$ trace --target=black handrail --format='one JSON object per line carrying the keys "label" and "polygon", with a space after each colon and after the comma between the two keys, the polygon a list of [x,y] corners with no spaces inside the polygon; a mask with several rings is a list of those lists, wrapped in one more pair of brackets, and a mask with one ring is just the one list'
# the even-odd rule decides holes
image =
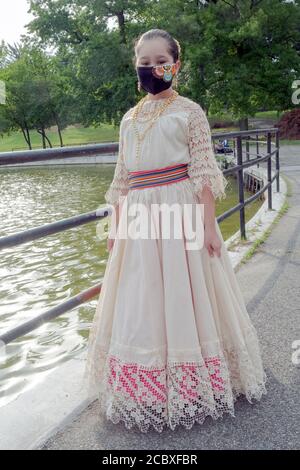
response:
{"label": "black handrail", "polygon": [[105,207],[94,211],[65,219],[64,219],[38,227],[31,229],[26,230],[12,235],[0,237],[0,250],[6,248],[12,247],[50,235],[56,233],[78,226],[91,222],[97,219],[101,219],[107,217],[113,210],[109,207]]}
{"label": "black handrail", "polygon": [[43,325],[45,322],[50,321],[68,311],[91,299],[100,293],[102,285],[102,283],[100,283],[83,291],[67,300],[52,308],[40,315],[14,328],[5,333],[0,336],[0,343],[8,344],[18,338],[25,335],[30,332]]}

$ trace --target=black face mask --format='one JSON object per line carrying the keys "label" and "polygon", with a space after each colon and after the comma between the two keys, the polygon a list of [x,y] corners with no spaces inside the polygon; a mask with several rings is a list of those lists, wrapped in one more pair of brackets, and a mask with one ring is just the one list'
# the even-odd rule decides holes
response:
{"label": "black face mask", "polygon": [[159,69],[153,66],[137,66],[137,74],[142,87],[146,91],[151,93],[155,95],[166,89],[167,89],[171,86],[174,72],[174,63],[172,67],[172,65],[167,66],[167,70],[163,69],[164,65],[160,66]]}

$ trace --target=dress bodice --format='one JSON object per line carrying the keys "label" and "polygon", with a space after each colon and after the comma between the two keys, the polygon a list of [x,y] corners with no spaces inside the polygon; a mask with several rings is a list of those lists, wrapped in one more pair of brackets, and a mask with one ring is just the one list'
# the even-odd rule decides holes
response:
{"label": "dress bodice", "polygon": [[[184,163],[188,163],[188,171],[194,192],[201,197],[201,193],[205,184],[210,188],[214,196],[221,199],[226,197],[225,190],[228,182],[224,176],[216,161],[212,143],[210,127],[205,112],[199,104],[184,96],[178,95],[174,101],[170,103],[147,133],[140,146],[139,159],[136,159],[137,138],[132,124],[134,107],[130,108],[123,116],[120,126],[119,151],[113,180],[105,196],[106,202],[116,205],[120,196],[126,195],[129,189],[129,171],[151,170]],[[150,123],[151,117],[157,111],[166,98],[155,100],[146,100],[136,121],[137,131],[142,134]],[[159,186],[155,189],[159,192]]]}
{"label": "dress bodice", "polygon": [[[169,105],[153,124],[152,128],[146,132],[145,137],[141,143],[138,160],[136,156],[137,139],[133,125],[133,119],[132,115],[135,108],[132,108],[125,114],[122,128],[123,150],[124,161],[128,171],[149,170],[179,163],[187,163],[189,160],[188,135],[188,117],[189,113],[186,99],[178,95],[173,102]],[[151,122],[152,118],[159,110],[166,98],[156,100],[146,100],[135,121],[137,130],[141,134],[147,129]]]}

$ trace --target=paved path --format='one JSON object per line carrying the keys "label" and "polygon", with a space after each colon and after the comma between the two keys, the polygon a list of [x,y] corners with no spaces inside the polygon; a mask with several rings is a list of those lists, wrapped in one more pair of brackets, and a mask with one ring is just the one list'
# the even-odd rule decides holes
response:
{"label": "paved path", "polygon": [[291,358],[292,354],[292,342],[300,338],[300,148],[295,146],[286,146],[281,148],[281,161],[282,171],[290,180],[292,187],[292,196],[288,199],[290,207],[274,228],[270,236],[249,261],[238,270],[237,274],[247,305],[249,313],[260,337],[263,358],[268,378],[268,394],[259,402],[252,405],[242,398],[236,403],[236,418],[228,416],[214,422],[209,417],[203,425],[196,425],[189,431],[179,427],[173,432],[167,429],[161,434],[152,431],[145,435],[136,430],[126,430],[122,423],[116,425],[99,418],[97,404],[93,404],[80,415],[76,421],[47,441],[43,449],[155,449],[159,450],[210,449],[300,449],[300,366],[293,365]]}

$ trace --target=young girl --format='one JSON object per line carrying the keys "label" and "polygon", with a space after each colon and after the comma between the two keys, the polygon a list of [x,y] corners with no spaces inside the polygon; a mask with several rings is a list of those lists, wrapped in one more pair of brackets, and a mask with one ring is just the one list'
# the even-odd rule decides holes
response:
{"label": "young girl", "polygon": [[[265,385],[266,376],[263,368],[256,331],[250,319],[215,216],[215,198],[224,199],[227,181],[217,165],[212,146],[210,129],[205,113],[199,104],[173,90],[172,83],[180,67],[180,47],[177,41],[164,30],[154,29],[143,34],[135,44],[135,66],[140,86],[149,93],[123,115],[120,127],[119,153],[113,180],[104,198],[114,207],[114,235],[111,229],[108,240],[109,255],[98,303],[90,333],[85,377],[89,380],[89,392],[98,397],[105,416],[115,423],[122,421],[128,429],[135,425],[144,433],[152,427],[160,433],[166,425],[173,430],[180,424],[190,429],[195,422],[202,423],[208,415],[215,419],[226,413],[234,416],[234,402],[239,395],[245,395],[248,400],[259,399],[266,392]],[[196,226],[198,244],[189,243],[187,236],[163,236],[166,212],[151,209],[163,205],[168,208],[201,207],[201,224]],[[143,216],[138,222],[150,221],[153,237],[121,236],[132,208],[141,205]],[[173,230],[191,225],[195,229],[196,216],[188,211],[169,224]],[[138,232],[131,227],[131,235]]]}

